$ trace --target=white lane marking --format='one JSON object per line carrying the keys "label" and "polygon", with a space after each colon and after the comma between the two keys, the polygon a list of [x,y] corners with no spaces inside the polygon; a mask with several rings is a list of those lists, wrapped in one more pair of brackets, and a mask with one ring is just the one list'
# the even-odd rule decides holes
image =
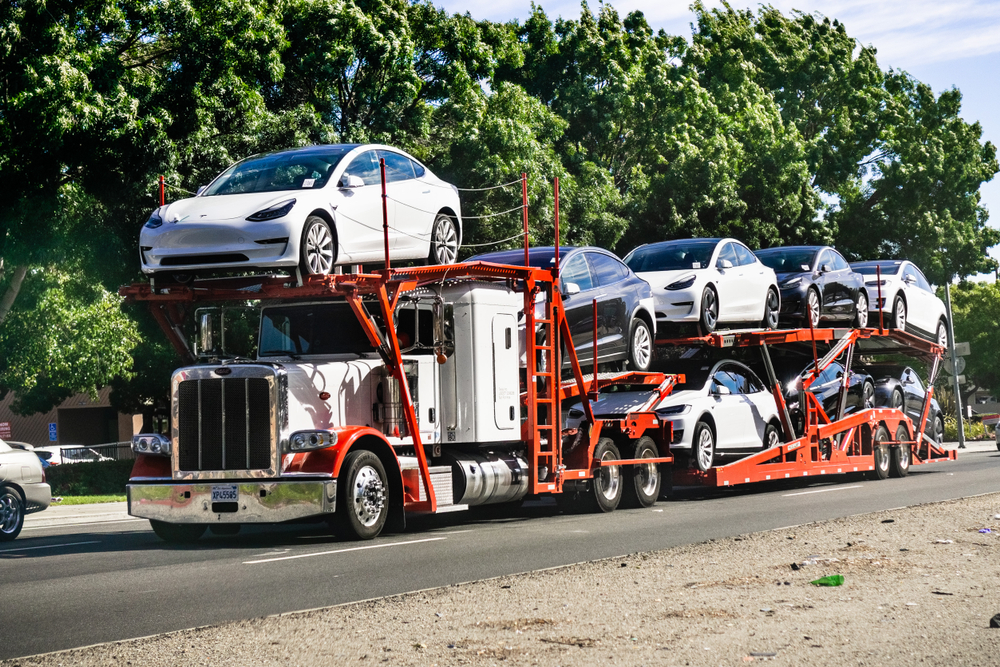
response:
{"label": "white lane marking", "polygon": [[45,549],[63,547],[74,546],[99,543],[99,541],[83,541],[85,542],[68,543],[48,545],[28,547],[0,550],[0,554],[14,552],[30,550]]}
{"label": "white lane marking", "polygon": [[465,530],[442,531],[441,531],[437,534],[443,534],[448,535],[453,534],[457,534],[473,532],[472,528]]}
{"label": "white lane marking", "polygon": [[125,519],[109,521],[85,522],[78,522],[59,524],[54,524],[43,526],[27,526],[22,528],[22,532],[30,530],[36,530],[62,528],[96,525],[115,523],[138,522],[144,522],[148,521],[147,519],[135,518]]}
{"label": "white lane marking", "polygon": [[797,496],[802,495],[819,493],[831,491],[845,490],[850,489],[861,488],[862,485],[854,485],[852,486],[847,486],[845,487],[839,486],[816,490],[800,492],[788,494],[783,494],[782,498],[783,497]]}
{"label": "white lane marking", "polygon": [[246,561],[242,564],[255,564],[320,556],[363,550],[397,546],[409,545],[427,542],[446,540],[447,538],[441,537],[436,538],[429,538],[404,542],[398,542],[342,549],[322,552],[318,552],[265,559]]}

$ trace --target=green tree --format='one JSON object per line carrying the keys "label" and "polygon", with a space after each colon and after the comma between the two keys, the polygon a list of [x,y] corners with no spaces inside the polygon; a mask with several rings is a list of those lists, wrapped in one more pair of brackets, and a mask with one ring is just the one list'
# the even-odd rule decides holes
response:
{"label": "green tree", "polygon": [[[966,400],[978,390],[986,390],[995,395],[1000,395],[1000,370],[996,362],[996,350],[1000,348],[1000,283],[977,283],[967,282],[951,288],[954,333],[957,341],[969,342],[971,354],[966,357],[966,367],[963,373],[969,382],[962,389]],[[942,376],[937,384],[951,386],[950,378]],[[943,289],[938,294],[944,298]]]}

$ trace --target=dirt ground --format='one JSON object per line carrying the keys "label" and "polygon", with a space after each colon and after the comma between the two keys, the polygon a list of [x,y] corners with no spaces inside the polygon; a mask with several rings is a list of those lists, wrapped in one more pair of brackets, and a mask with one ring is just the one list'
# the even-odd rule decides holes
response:
{"label": "dirt ground", "polygon": [[[3,667],[45,665],[332,665],[336,664],[439,665],[738,665],[765,660],[787,665],[959,665],[1000,665],[1000,629],[989,628],[991,617],[1000,612],[1000,493],[889,511],[468,584],[313,611],[252,620],[2,662]],[[809,582],[836,573],[845,579],[840,587],[819,587]]]}

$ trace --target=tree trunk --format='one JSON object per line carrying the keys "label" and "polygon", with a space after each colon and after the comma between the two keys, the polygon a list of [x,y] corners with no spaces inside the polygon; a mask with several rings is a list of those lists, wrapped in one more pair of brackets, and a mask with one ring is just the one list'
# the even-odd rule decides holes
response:
{"label": "tree trunk", "polygon": [[27,266],[18,266],[13,269],[11,282],[3,296],[0,300],[0,325],[2,325],[11,309],[26,276],[27,270]]}

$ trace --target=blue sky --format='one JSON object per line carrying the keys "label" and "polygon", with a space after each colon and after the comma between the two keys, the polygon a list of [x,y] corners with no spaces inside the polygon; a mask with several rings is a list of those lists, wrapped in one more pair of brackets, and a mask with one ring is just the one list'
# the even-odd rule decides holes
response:
{"label": "blue sky", "polygon": [[[1000,147],[1000,90],[995,73],[1000,71],[1000,0],[816,0],[810,2],[775,0],[769,4],[786,13],[794,9],[806,12],[816,12],[841,21],[850,35],[862,43],[876,47],[881,68],[903,69],[939,92],[955,86],[963,93],[962,116],[969,122],[979,121],[983,129],[983,138]],[[672,34],[689,36],[692,17],[689,0],[617,0],[609,3],[623,16],[634,10],[642,11],[654,29],[662,28]],[[530,13],[531,0],[434,0],[436,4],[453,13],[470,13],[474,18],[501,21],[524,18]],[[1000,228],[1000,180],[1000,176],[982,187],[983,204],[991,211],[990,225]],[[551,18],[579,16],[581,4],[573,0],[535,0]],[[729,4],[735,8],[757,8],[760,3],[731,0]],[[719,2],[705,0],[708,7],[721,6]],[[1000,248],[994,248],[990,253],[1000,259]],[[599,7],[596,0],[589,3],[593,11]]]}

